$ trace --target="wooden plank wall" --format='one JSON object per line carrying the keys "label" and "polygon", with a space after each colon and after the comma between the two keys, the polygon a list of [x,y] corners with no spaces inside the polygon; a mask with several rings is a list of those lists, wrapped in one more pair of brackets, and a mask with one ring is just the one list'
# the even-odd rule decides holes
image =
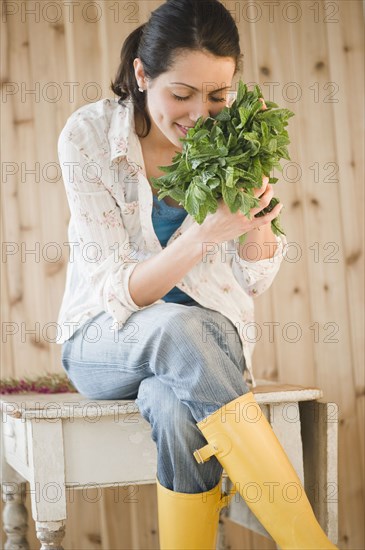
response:
{"label": "wooden plank wall", "polygon": [[[293,110],[297,116],[290,121],[291,157],[276,189],[285,206],[282,219],[290,244],[287,257],[271,289],[256,300],[257,344],[254,360],[258,377],[322,387],[326,400],[339,403],[339,490],[340,548],[353,550],[364,548],[363,517],[364,439],[363,280],[363,136],[362,132],[364,80],[363,67],[363,6],[361,0],[307,1],[224,1],[238,24],[244,56],[243,80],[260,84],[265,97]],[[126,36],[147,18],[160,1],[81,0],[77,2],[10,0],[2,2],[1,69],[2,101],[2,215],[3,253],[1,287],[2,337],[1,376],[36,375],[47,371],[60,372],[60,347],[54,344],[55,324],[64,289],[68,250],[66,245],[69,210],[57,161],[57,138],[68,116],[85,103],[112,96],[108,85],[117,68],[121,44]],[[155,487],[141,486],[136,504],[122,498],[115,504],[112,490],[104,490],[96,502],[76,494],[69,506],[70,517],[65,548],[158,548]],[[273,548],[273,544],[234,525],[226,525],[229,548]]]}

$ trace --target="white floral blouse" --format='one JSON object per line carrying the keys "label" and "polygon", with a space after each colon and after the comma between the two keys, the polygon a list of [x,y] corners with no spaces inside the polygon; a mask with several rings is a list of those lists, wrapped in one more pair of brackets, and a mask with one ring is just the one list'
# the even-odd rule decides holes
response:
{"label": "white floral blouse", "polygon": [[[69,117],[59,137],[58,144],[59,159],[71,214],[68,231],[69,255],[65,291],[58,318],[59,329],[57,343],[62,344],[89,319],[104,311],[110,314],[114,321],[111,330],[122,328],[132,313],[143,308],[135,304],[129,292],[129,279],[137,263],[159,253],[162,247],[153,229],[152,218],[153,194],[146,175],[140,142],[134,128],[133,104],[129,99],[120,103],[111,99],[105,99],[80,107]],[[252,262],[241,259],[236,251],[236,244],[234,240],[210,247],[205,259],[194,266],[176,286],[204,307],[218,311],[231,320],[238,330],[249,375],[246,377],[254,384],[251,361],[254,344],[247,329],[254,321],[253,298],[268,289],[280,267],[286,242],[285,237],[277,238],[278,246],[273,258]],[[166,246],[180,236],[195,220],[188,214],[181,226],[173,233]],[[154,303],[165,303],[161,298]]]}

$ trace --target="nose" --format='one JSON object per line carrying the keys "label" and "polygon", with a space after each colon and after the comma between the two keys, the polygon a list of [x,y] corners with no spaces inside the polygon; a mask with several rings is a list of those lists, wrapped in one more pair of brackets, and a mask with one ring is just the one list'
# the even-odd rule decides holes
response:
{"label": "nose", "polygon": [[198,119],[202,116],[204,119],[212,115],[209,109],[209,105],[208,100],[204,99],[200,99],[194,107],[194,109],[190,112],[189,116],[190,118],[194,123],[195,124]]}
{"label": "nose", "polygon": [[195,125],[198,119],[203,115],[201,115],[197,113],[193,113],[189,115],[190,120],[192,121],[193,125]]}

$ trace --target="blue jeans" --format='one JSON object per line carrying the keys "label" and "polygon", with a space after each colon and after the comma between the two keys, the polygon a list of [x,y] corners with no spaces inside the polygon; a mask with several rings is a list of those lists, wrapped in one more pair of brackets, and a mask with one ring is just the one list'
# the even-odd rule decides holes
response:
{"label": "blue jeans", "polygon": [[156,444],[158,457],[157,476],[160,483],[171,490],[184,493],[195,493],[207,491],[217,486],[223,469],[215,456],[203,464],[197,464],[192,451],[205,445],[206,441],[196,423],[249,390],[243,378],[245,362],[239,337],[235,326],[224,316],[218,312],[196,305],[189,306],[175,303],[153,305],[133,313],[122,328],[116,332],[109,330],[114,321],[108,313],[102,312],[84,324],[62,346],[62,364],[68,376],[79,392],[90,399],[135,399],[141,414],[152,426],[152,437]]}

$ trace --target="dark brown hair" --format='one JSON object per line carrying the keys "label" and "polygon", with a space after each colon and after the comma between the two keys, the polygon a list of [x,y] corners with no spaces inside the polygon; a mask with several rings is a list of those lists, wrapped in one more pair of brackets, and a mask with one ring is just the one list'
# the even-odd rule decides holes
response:
{"label": "dark brown hair", "polygon": [[241,55],[238,30],[234,20],[228,10],[217,0],[168,0],[152,12],[148,21],[137,28],[127,37],[123,44],[120,57],[120,64],[115,78],[111,85],[112,91],[120,97],[119,102],[129,98],[133,103],[136,110],[142,115],[147,127],[146,133],[142,137],[147,137],[151,127],[151,122],[146,109],[146,93],[139,92],[134,71],[133,62],[136,57],[141,59],[146,77],[152,80],[172,68],[176,55],[184,50],[200,51],[204,50],[218,57],[230,57],[234,59],[236,64],[235,75],[240,69]]}

